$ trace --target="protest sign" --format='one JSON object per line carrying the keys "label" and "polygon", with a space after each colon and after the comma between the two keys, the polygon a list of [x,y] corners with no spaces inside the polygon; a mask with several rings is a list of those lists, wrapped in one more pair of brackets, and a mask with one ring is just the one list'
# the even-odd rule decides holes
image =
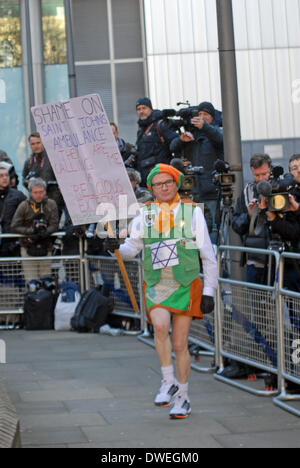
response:
{"label": "protest sign", "polygon": [[75,225],[112,221],[119,219],[125,219],[135,216],[137,212],[137,202],[125,167],[99,95],[92,94],[60,102],[41,105],[32,108],[33,117],[52,166],[73,223]]}

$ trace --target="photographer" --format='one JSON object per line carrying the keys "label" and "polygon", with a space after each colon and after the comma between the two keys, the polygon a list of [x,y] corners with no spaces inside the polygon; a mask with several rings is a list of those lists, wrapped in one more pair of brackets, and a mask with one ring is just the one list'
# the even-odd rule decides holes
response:
{"label": "photographer", "polygon": [[[250,165],[254,180],[253,182],[248,183],[238,199],[232,220],[232,227],[235,232],[240,235],[244,246],[249,248],[262,249],[268,248],[269,242],[269,229],[266,217],[265,216],[261,234],[257,235],[250,234],[251,222],[253,222],[259,210],[258,203],[259,196],[256,185],[263,181],[269,181],[271,175],[272,161],[269,155],[265,154],[254,154],[250,161]],[[247,276],[246,281],[250,283],[262,284],[266,284],[267,279],[266,256],[259,254],[243,255],[242,265],[247,264]],[[244,365],[235,361],[231,361],[230,365],[228,365],[222,373],[222,377],[235,378],[245,377],[253,371]]]}
{"label": "photographer", "polygon": [[[289,165],[290,172],[294,178],[295,185],[289,194],[289,199],[290,207],[285,212],[277,212],[269,211],[267,207],[267,201],[264,197],[259,205],[262,210],[263,209],[270,224],[272,235],[278,235],[281,240],[285,243],[285,250],[296,253],[300,253],[300,186],[300,154],[295,154],[290,158]],[[287,288],[300,293],[300,269],[299,262],[286,261],[285,276],[284,281]]]}
{"label": "photographer", "polygon": [[136,108],[139,119],[138,124],[139,127],[137,137],[136,148],[137,146],[137,156],[134,167],[138,170],[141,175],[141,187],[147,187],[147,177],[150,172],[157,163],[162,163],[169,164],[171,159],[170,144],[178,135],[176,132],[168,128],[163,120],[163,113],[158,110],[153,110],[151,100],[145,97],[138,100],[136,104]]}
{"label": "photographer", "polygon": [[[5,166],[3,168],[2,164],[8,164],[6,163],[0,163],[0,231],[2,234],[11,233],[11,221],[20,203],[26,199],[25,195],[19,191],[10,187],[10,178],[8,170]],[[1,257],[14,257],[20,255],[19,243],[15,239],[4,239],[0,241],[0,253]]]}
{"label": "photographer", "polygon": [[[263,233],[258,236],[250,235],[250,223],[258,208],[257,205],[259,195],[257,191],[257,184],[262,181],[269,181],[271,174],[272,161],[269,155],[265,154],[254,154],[250,161],[250,165],[254,178],[254,182],[248,183],[238,199],[232,222],[232,227],[235,232],[241,236],[244,246],[251,248],[264,249],[268,247],[269,237],[268,225],[266,220]],[[265,283],[265,256],[257,254],[248,255],[247,268],[247,282],[256,283]]]}
{"label": "photographer", "polygon": [[56,202],[59,213],[59,218],[61,217],[65,204],[48,157],[39,133],[35,132],[30,135],[28,139],[32,150],[32,155],[25,163],[23,170],[23,186],[28,189],[29,183],[31,178],[42,178],[46,183],[46,189],[48,198],[53,200]]}
{"label": "photographer", "polygon": [[171,147],[171,151],[179,155],[183,153],[185,159],[190,160],[193,166],[204,166],[204,174],[196,176],[197,184],[195,189],[193,198],[195,202],[204,202],[211,211],[214,219],[215,218],[218,195],[218,191],[212,180],[212,175],[216,161],[219,159],[224,160],[223,149],[223,133],[221,128],[214,123],[216,115],[216,111],[213,105],[209,102],[202,102],[198,108],[198,116],[193,117],[191,121],[192,125],[190,131],[186,131],[178,137],[172,141]]}
{"label": "photographer", "polygon": [[[22,257],[41,257],[51,255],[52,247],[52,241],[50,236],[58,230],[58,210],[55,201],[50,199],[46,195],[46,183],[41,179],[31,179],[29,186],[30,197],[20,204],[12,220],[11,229],[13,233],[25,235],[26,237],[20,239]],[[51,273],[51,268],[48,263],[34,261],[36,262],[24,262],[23,266],[25,278],[28,283],[33,279],[38,279],[42,276],[47,275]]]}

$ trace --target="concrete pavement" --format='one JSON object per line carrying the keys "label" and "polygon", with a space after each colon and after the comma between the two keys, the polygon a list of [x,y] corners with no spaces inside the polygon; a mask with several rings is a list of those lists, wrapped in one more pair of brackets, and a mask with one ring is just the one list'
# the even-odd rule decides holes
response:
{"label": "concrete pavement", "polygon": [[7,364],[0,364],[0,375],[21,420],[21,439],[23,447],[142,448],[183,448],[300,447],[300,419],[274,406],[272,400],[254,396],[216,381],[213,376],[192,371],[190,382],[190,395],[193,413],[189,419],[181,421],[171,421],[168,417],[168,408],[156,408],[153,404],[154,396],[160,385],[160,366],[154,350],[131,336],[115,337],[93,334],[78,334],[74,332],[33,332],[22,330],[0,331],[0,338],[6,341]]}

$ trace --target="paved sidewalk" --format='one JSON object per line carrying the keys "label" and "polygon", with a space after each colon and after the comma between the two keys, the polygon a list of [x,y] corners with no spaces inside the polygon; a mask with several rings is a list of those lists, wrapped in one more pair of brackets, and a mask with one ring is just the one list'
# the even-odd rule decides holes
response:
{"label": "paved sidewalk", "polygon": [[132,336],[117,337],[69,332],[33,332],[21,331],[0,331],[0,339],[5,340],[7,349],[7,364],[0,364],[0,374],[20,417],[22,446],[30,447],[143,448],[204,448],[241,447],[300,447],[300,419],[274,406],[271,399],[260,398],[218,382],[212,376],[191,371],[190,390],[192,414],[189,419],[181,421],[169,421],[167,408],[160,409],[153,406],[153,398],[160,384],[160,367],[155,351]]}

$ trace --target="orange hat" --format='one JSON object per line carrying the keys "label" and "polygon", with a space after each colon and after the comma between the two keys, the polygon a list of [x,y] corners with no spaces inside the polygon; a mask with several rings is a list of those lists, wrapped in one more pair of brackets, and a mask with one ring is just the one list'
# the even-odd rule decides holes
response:
{"label": "orange hat", "polygon": [[170,174],[177,184],[178,188],[182,187],[181,186],[181,183],[184,176],[181,172],[171,165],[160,163],[155,166],[149,174],[147,178],[147,186],[149,190],[152,190],[152,180],[154,176],[161,173],[165,173]]}

